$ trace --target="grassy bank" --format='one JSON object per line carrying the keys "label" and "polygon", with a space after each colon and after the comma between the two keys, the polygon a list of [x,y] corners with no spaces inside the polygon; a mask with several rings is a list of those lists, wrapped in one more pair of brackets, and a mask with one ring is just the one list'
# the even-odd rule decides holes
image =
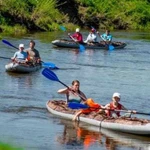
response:
{"label": "grassy bank", "polygon": [[122,1],[114,0],[87,0],[41,0],[0,0],[0,31],[5,33],[14,35],[18,34],[22,35],[32,31],[49,31],[60,30],[59,26],[63,24],[63,25],[69,29],[73,30],[76,26],[80,26],[86,28],[92,26],[103,29],[107,28],[114,29],[123,29],[146,30],[150,29],[150,0],[145,0],[141,1],[137,0],[120,0]]}

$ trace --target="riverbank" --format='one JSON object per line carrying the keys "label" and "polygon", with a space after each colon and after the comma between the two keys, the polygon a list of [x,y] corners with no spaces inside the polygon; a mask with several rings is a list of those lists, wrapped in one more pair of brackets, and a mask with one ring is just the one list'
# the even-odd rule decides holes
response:
{"label": "riverbank", "polygon": [[93,2],[92,0],[87,1],[83,0],[56,0],[58,1],[51,0],[47,1],[47,0],[40,1],[36,0],[30,0],[26,1],[22,0],[18,1],[16,0],[12,1],[10,0],[6,1],[2,0],[0,2],[0,33],[3,33],[11,35],[23,35],[27,33],[41,31],[55,31],[60,30],[60,25],[64,25],[68,30],[74,30],[77,26],[84,29],[90,29],[92,25],[95,29],[104,29],[108,28],[111,30],[127,30],[131,29],[138,30],[146,30],[150,29],[150,3],[148,0],[142,1],[135,0],[131,2],[132,1],[121,0],[123,1],[111,1],[103,0],[103,2],[99,0]]}

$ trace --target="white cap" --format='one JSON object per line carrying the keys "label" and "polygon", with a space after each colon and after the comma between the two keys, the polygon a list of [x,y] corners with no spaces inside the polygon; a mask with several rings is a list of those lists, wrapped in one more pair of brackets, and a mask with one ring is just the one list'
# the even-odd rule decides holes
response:
{"label": "white cap", "polygon": [[120,93],[117,93],[117,92],[113,94],[113,98],[116,97],[121,98],[121,97]]}
{"label": "white cap", "polygon": [[76,32],[79,32],[81,30],[78,28],[76,28]]}
{"label": "white cap", "polygon": [[24,49],[24,44],[20,44],[19,47],[23,47]]}

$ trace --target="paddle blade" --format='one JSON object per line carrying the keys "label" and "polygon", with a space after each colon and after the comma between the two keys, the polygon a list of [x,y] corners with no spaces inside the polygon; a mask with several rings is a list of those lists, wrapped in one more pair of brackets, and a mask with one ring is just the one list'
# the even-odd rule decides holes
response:
{"label": "paddle blade", "polygon": [[42,68],[43,67],[47,68],[45,67],[55,69],[59,69],[54,63],[48,62],[45,63],[44,61],[42,64]]}
{"label": "paddle blade", "polygon": [[84,104],[77,103],[73,102],[69,102],[68,104],[68,108],[69,107],[72,109],[84,109],[88,108],[88,106]]}
{"label": "paddle blade", "polygon": [[59,80],[55,73],[50,70],[51,69],[46,68],[44,70],[43,68],[42,74],[47,78],[54,81],[58,81],[59,83]]}
{"label": "paddle blade", "polygon": [[116,48],[112,45],[108,45],[110,46],[108,47],[110,51],[114,50]]}
{"label": "paddle blade", "polygon": [[66,31],[66,28],[64,26],[60,26],[60,28],[62,31]]}
{"label": "paddle blade", "polygon": [[79,50],[82,52],[86,50],[85,46],[81,44],[79,44]]}
{"label": "paddle blade", "polygon": [[6,40],[2,40],[2,42],[16,49],[19,49],[16,47]]}

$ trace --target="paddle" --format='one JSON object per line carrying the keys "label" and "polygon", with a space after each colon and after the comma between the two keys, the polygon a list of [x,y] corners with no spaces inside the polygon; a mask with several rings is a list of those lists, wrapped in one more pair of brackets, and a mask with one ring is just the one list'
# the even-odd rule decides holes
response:
{"label": "paddle", "polygon": [[54,63],[49,62],[45,62],[41,61],[42,63],[42,67],[46,68],[59,69]]}
{"label": "paddle", "polygon": [[[66,84],[59,80],[56,74],[52,71],[46,68],[44,70],[43,68],[42,74],[47,78],[53,81],[56,81],[60,83],[69,89],[70,89]],[[86,100],[82,95],[78,93],[78,96],[83,99]]]}
{"label": "paddle", "polygon": [[18,50],[18,48],[17,47],[13,45],[9,42],[6,40],[2,40],[2,42]]}
{"label": "paddle", "polygon": [[62,31],[66,31],[66,28],[64,26],[60,26],[60,28]]}
{"label": "paddle", "polygon": [[[58,79],[57,75],[52,71],[47,68],[45,68],[42,72],[43,75],[47,78],[53,81],[56,81],[60,83],[66,87],[69,88],[68,86]],[[68,104],[69,107],[73,109],[78,109],[89,108],[87,105],[73,102],[72,102]],[[136,112],[137,114],[150,115],[150,113],[138,112]],[[129,114],[129,111],[127,110],[110,110],[113,111],[128,112]],[[82,95],[78,94],[82,99],[86,100]]]}
{"label": "paddle", "polygon": [[79,45],[79,49],[81,53],[82,52],[86,50],[85,46],[77,42],[76,41],[73,37],[69,35],[69,36],[75,43]]}
{"label": "paddle", "polygon": [[[46,62],[40,61],[42,62],[42,66],[45,67],[51,68],[54,69],[60,69],[57,67],[56,66],[54,63],[48,62],[44,63]],[[17,48],[17,47],[13,45],[9,42],[6,40],[2,40],[3,43],[8,45],[18,50],[20,48]]]}
{"label": "paddle", "polygon": [[89,108],[87,105],[79,103],[71,102],[69,102],[68,104],[68,108],[69,107],[72,109],[85,109]]}
{"label": "paddle", "polygon": [[10,59],[11,58],[0,56],[0,58],[6,59]]}
{"label": "paddle", "polygon": [[[76,103],[69,103],[68,106],[73,109],[84,109],[91,108],[93,107],[90,107],[84,104]],[[131,112],[132,114],[132,111],[128,110],[130,111],[126,110],[120,110],[110,109],[106,109],[102,108],[100,109],[108,110],[118,112],[123,112],[130,113]],[[140,112],[136,111],[136,114],[146,115],[150,115],[150,113]],[[93,108],[95,109],[99,109],[101,108]]]}

